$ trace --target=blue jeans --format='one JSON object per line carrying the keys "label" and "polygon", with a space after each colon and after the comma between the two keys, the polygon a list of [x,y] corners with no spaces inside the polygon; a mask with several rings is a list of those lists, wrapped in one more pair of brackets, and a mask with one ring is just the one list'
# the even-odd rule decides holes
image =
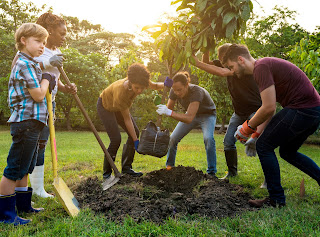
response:
{"label": "blue jeans", "polygon": [[214,133],[216,121],[216,115],[197,115],[192,122],[188,124],[181,122],[179,122],[170,136],[169,151],[168,149],[166,165],[175,166],[175,161],[177,150],[177,146],[184,136],[186,136],[192,129],[196,127],[200,125],[203,133],[204,142],[206,151],[208,167],[207,172],[210,173],[217,173],[216,162],[216,150],[214,137]]}
{"label": "blue jeans", "polygon": [[[41,132],[39,140],[39,144],[38,155],[37,159],[36,166],[40,166],[44,165],[45,151],[48,140],[50,133],[49,128],[48,126],[44,126]],[[52,101],[53,113],[54,116],[56,104],[55,101]]]}
{"label": "blue jeans", "polygon": [[285,108],[283,109],[273,117],[257,141],[256,147],[267,184],[268,191],[271,199],[277,203],[285,204],[285,198],[284,191],[281,185],[279,164],[274,150],[279,146],[280,157],[310,176],[320,184],[320,168],[314,161],[305,155],[298,152],[298,150],[310,134],[311,135],[316,131],[320,122],[320,106],[318,107],[303,109],[291,109]]}
{"label": "blue jeans", "polygon": [[223,140],[224,146],[224,151],[235,150],[236,150],[236,146],[235,144],[237,140],[234,136],[238,126],[241,125],[247,120],[251,118],[252,118],[255,113],[253,113],[249,116],[240,116],[235,113],[234,112],[230,119],[227,131],[224,137],[224,142]]}
{"label": "blue jeans", "polygon": [[10,131],[12,136],[12,143],[7,159],[7,165],[4,171],[3,175],[7,178],[14,181],[20,180],[27,174],[32,172],[36,163],[37,154],[38,150],[38,141],[40,133],[43,128],[44,124],[39,121],[35,120],[26,120],[21,122],[15,123],[11,123],[10,127]]}

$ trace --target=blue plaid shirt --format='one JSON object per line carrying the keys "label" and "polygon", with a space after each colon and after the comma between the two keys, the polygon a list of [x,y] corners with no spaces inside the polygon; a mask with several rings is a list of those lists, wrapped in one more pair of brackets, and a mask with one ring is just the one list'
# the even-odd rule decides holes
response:
{"label": "blue plaid shirt", "polygon": [[31,57],[19,51],[18,59],[16,63],[12,69],[9,81],[8,89],[9,93],[8,100],[9,108],[10,106],[11,115],[8,121],[9,123],[16,122],[21,122],[25,120],[34,119],[39,121],[47,125],[48,114],[47,109],[47,103],[46,98],[41,102],[34,101],[29,92],[28,89],[39,88],[42,77],[42,72],[40,67],[38,63]]}

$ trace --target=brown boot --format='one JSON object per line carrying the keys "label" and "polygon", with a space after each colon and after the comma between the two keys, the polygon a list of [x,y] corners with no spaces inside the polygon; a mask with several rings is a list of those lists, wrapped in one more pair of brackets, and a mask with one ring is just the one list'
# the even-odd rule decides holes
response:
{"label": "brown boot", "polygon": [[278,207],[280,208],[286,205],[284,204],[286,203],[278,203],[274,201],[268,197],[267,198],[254,200],[249,200],[248,202],[250,206],[254,207],[259,208],[265,205],[274,207]]}
{"label": "brown boot", "polygon": [[235,149],[233,150],[225,150],[225,154],[226,162],[228,167],[228,171],[227,175],[222,178],[220,178],[221,180],[228,179],[230,177],[238,176],[237,175],[237,150]]}

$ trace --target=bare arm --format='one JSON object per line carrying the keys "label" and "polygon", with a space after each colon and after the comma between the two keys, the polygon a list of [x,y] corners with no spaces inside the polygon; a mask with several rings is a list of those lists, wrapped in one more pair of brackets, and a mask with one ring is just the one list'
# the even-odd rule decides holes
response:
{"label": "bare arm", "polygon": [[174,105],[176,101],[171,99],[169,99],[167,104],[167,108],[173,110],[174,109]]}
{"label": "bare arm", "polygon": [[[262,102],[262,106],[260,107],[256,113],[250,120],[248,123],[252,128],[256,128],[263,123],[263,127],[262,131],[274,114],[276,110],[276,94],[275,87],[276,86],[272,85],[261,92],[260,94]],[[261,130],[262,127],[258,129]]]}
{"label": "bare arm", "polygon": [[28,90],[31,96],[36,102],[40,102],[43,101],[44,98],[48,89],[49,83],[49,81],[45,79],[42,79],[41,84],[40,82],[40,87],[31,89],[28,88]]}
{"label": "bare arm", "polygon": [[153,90],[160,90],[164,89],[164,83],[162,82],[152,82],[150,79],[149,82],[149,88]]}
{"label": "bare arm", "polygon": [[210,62],[210,58],[209,51],[206,51],[202,56],[202,62],[206,63],[207,64],[212,64],[212,62]]}
{"label": "bare arm", "polygon": [[64,93],[76,94],[77,92],[77,86],[73,83],[71,83],[71,86],[67,85],[62,83],[60,79],[58,81],[58,91],[60,91]]}
{"label": "bare arm", "polygon": [[[178,113],[174,111],[172,113],[171,117],[177,120],[188,124],[192,122],[199,108],[200,102],[196,101],[195,102],[191,102],[188,107],[187,112],[184,114]],[[174,107],[172,105],[169,98],[168,107],[170,109]]]}
{"label": "bare arm", "polygon": [[194,60],[195,58],[195,63],[194,65],[200,69],[201,69],[211,74],[218,76],[226,77],[229,76],[233,76],[234,73],[228,69],[226,68],[220,67],[199,61],[197,58],[198,57],[193,56]]}
{"label": "bare arm", "polygon": [[127,110],[121,111],[121,113],[124,119],[124,122],[129,134],[133,140],[134,141],[138,140],[137,135],[134,128],[131,118],[129,109],[125,109]]}

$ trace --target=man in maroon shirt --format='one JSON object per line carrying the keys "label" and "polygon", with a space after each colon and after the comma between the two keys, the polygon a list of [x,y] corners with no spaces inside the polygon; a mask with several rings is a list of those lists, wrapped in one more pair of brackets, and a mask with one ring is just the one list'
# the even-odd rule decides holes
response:
{"label": "man in maroon shirt", "polygon": [[[270,120],[257,141],[256,147],[265,177],[269,194],[269,197],[261,200],[250,200],[249,204],[256,207],[260,207],[266,204],[280,207],[285,205],[285,198],[284,191],[281,185],[279,164],[274,150],[278,147],[281,158],[285,160],[310,176],[320,184],[320,168],[314,161],[305,155],[297,152],[308,136],[314,133],[320,124],[320,97],[308,78],[298,67],[288,61],[277,58],[264,58],[256,60],[251,56],[246,46],[234,44],[229,47],[223,59],[223,64],[227,65],[239,78],[252,73],[259,89],[262,102],[261,106],[253,117],[242,124],[235,133],[235,137],[241,141],[245,141],[249,138],[250,134],[254,133],[258,125]],[[280,103],[283,109],[274,116],[273,115],[276,109],[276,102]]]}

